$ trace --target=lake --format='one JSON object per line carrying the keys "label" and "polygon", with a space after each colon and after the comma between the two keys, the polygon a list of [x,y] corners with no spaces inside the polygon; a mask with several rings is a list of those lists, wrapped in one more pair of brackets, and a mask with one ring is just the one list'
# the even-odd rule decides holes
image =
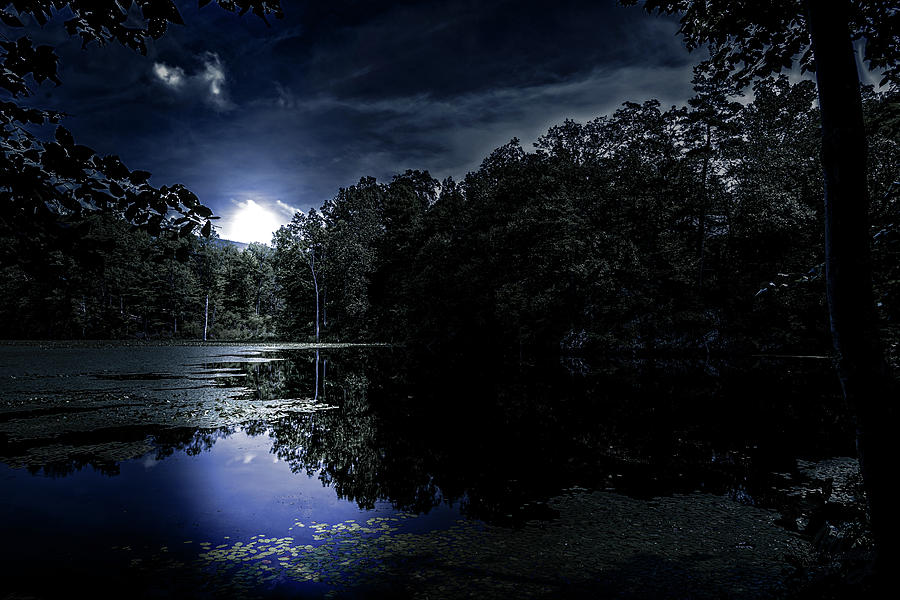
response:
{"label": "lake", "polygon": [[165,345],[22,343],[0,346],[0,455],[3,591],[11,597],[51,598],[83,592],[102,597],[159,598],[179,593],[200,597],[321,598],[593,597],[760,598],[791,592],[798,566],[813,562],[812,538],[823,533],[839,541],[858,504],[859,482],[846,412],[828,360],[761,358],[721,361],[554,358],[526,365],[504,365],[482,352],[438,360],[391,347],[280,345]]}

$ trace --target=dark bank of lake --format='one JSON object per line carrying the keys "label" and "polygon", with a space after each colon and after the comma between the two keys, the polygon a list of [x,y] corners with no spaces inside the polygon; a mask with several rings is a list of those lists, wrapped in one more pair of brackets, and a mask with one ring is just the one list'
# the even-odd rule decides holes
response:
{"label": "dark bank of lake", "polygon": [[78,592],[104,596],[154,598],[186,593],[195,597],[573,597],[762,598],[792,593],[814,557],[812,538],[851,545],[859,490],[851,429],[828,360],[749,358],[742,361],[616,360],[555,359],[526,367],[503,368],[484,358],[427,361],[395,348],[287,345],[32,344],[0,345],[0,459],[3,590],[8,597],[53,598]]}

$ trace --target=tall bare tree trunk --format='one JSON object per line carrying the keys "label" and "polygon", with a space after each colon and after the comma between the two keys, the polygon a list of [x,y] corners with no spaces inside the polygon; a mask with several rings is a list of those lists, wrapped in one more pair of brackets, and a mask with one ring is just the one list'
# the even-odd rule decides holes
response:
{"label": "tall bare tree trunk", "polygon": [[209,308],[209,296],[207,293],[206,297],[205,306],[204,324],[203,337],[203,341],[207,341],[208,324]]}
{"label": "tall bare tree trunk", "polygon": [[310,248],[310,260],[309,262],[312,273],[314,285],[316,310],[315,321],[315,328],[316,342],[319,342],[320,331],[319,326],[320,321],[319,314],[320,309],[319,296],[319,291],[315,267],[315,251]]}
{"label": "tall bare tree trunk", "polygon": [[849,31],[849,6],[846,0],[828,2],[807,0],[808,23],[815,60],[823,136],[822,155],[825,184],[825,224],[826,286],[832,338],[838,361],[837,369],[845,398],[857,415],[857,448],[870,510],[871,522],[878,555],[878,570],[883,574],[894,568],[900,524],[891,489],[898,463],[896,409],[896,387],[884,358],[873,297],[866,175],[866,141],[857,68]]}
{"label": "tall bare tree trunk", "polygon": [[698,260],[698,290],[702,292],[706,241],[706,223],[709,201],[708,180],[708,176],[711,148],[711,134],[710,127],[707,123],[706,130],[705,155],[702,170],[701,207],[698,223],[697,256]]}
{"label": "tall bare tree trunk", "polygon": [[[322,326],[323,330],[327,330],[327,280],[325,274],[321,275],[323,281],[322,300]],[[327,268],[328,263],[327,260],[327,254],[326,252],[322,258]]]}

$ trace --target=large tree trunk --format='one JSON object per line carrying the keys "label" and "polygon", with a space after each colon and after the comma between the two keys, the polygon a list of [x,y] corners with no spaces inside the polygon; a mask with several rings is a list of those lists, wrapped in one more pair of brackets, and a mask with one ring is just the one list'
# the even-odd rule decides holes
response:
{"label": "large tree trunk", "polygon": [[826,285],[832,337],[838,361],[837,369],[845,398],[857,414],[857,448],[870,510],[871,522],[878,555],[879,570],[883,573],[897,555],[898,513],[892,506],[893,498],[890,491],[897,465],[896,428],[894,404],[897,400],[895,387],[882,352],[872,290],[872,273],[866,177],[866,141],[857,68],[849,32],[849,11],[847,1],[826,2],[806,0],[809,28],[815,59],[823,135],[822,158],[825,182],[826,262]]}

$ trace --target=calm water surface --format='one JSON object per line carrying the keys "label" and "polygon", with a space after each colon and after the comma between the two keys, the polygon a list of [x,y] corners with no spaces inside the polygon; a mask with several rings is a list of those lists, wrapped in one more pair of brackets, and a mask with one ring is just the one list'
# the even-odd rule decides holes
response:
{"label": "calm water surface", "polygon": [[809,550],[811,508],[786,501],[798,488],[824,493],[814,469],[842,469],[845,476],[827,490],[852,493],[853,481],[852,436],[838,425],[842,416],[836,385],[826,365],[808,361],[789,363],[756,360],[749,366],[655,360],[598,365],[571,359],[503,370],[486,359],[426,362],[391,348],[312,348],[296,346],[123,346],[118,345],[0,345],[0,516],[5,593],[51,598],[74,590],[116,597],[162,597],[179,590],[201,597],[458,597],[475,593],[480,597],[647,597],[766,597],[784,590],[790,557],[803,557]]}

